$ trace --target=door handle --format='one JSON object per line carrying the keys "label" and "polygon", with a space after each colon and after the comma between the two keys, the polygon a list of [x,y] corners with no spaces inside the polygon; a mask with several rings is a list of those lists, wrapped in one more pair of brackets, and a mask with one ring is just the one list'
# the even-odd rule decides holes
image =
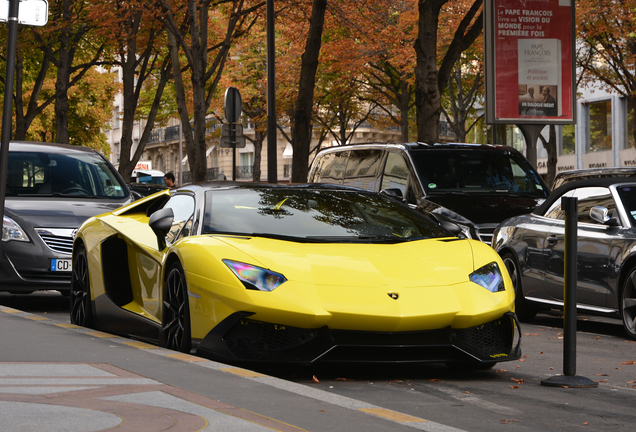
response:
{"label": "door handle", "polygon": [[558,240],[556,236],[552,235],[553,236],[548,237],[547,242],[552,245],[556,244]]}

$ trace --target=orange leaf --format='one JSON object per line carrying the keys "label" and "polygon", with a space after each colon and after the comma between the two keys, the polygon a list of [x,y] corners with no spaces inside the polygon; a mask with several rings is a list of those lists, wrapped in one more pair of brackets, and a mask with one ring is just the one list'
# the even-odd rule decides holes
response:
{"label": "orange leaf", "polygon": [[518,389],[519,387],[520,386],[515,386],[509,385],[510,388],[514,389]]}
{"label": "orange leaf", "polygon": [[311,381],[311,383],[320,383],[320,382],[316,376],[314,374]]}

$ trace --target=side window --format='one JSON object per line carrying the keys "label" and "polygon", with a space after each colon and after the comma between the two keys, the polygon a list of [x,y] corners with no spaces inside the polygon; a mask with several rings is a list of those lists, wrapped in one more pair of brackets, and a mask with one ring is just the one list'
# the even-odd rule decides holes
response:
{"label": "side window", "polygon": [[181,238],[191,235],[195,203],[193,197],[185,194],[172,196],[163,208],[172,208],[174,215],[174,220],[171,228],[166,237],[167,243],[172,244]]}
{"label": "side window", "polygon": [[338,184],[342,184],[342,182],[349,152],[347,151],[338,152],[328,153],[324,155],[319,162],[314,177],[313,182],[319,183]]}
{"label": "side window", "polygon": [[[604,187],[587,187],[576,189],[568,192],[563,196],[570,197],[574,197],[578,198],[577,209],[578,216],[577,221],[580,223],[586,223],[599,224],[592,220],[589,215],[590,209],[595,206],[601,206],[607,208],[614,217],[616,217],[616,205],[609,189]],[[561,205],[561,200],[556,200],[544,216],[555,219],[565,220],[565,212]]]}
{"label": "side window", "polygon": [[377,191],[377,186],[376,181],[380,166],[382,154],[382,150],[352,150],[347,162],[344,183],[344,185],[350,186],[372,191]]}
{"label": "side window", "polygon": [[589,213],[592,207],[597,206],[601,206],[608,209],[612,217],[617,217],[616,205],[609,189],[605,187],[589,187],[576,189],[573,196],[578,198],[578,223],[584,223],[599,224],[599,223],[591,219]]}
{"label": "side window", "polygon": [[416,199],[413,190],[409,185],[410,174],[407,163],[401,155],[393,152],[389,152],[386,163],[384,168],[380,190],[396,188],[401,190],[404,197],[409,204],[416,204]]}

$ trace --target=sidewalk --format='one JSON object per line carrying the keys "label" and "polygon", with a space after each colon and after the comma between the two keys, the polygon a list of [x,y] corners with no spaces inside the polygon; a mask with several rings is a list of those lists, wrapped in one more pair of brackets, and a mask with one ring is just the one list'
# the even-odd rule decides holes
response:
{"label": "sidewalk", "polygon": [[168,350],[151,345],[0,306],[0,332],[2,343],[0,354],[0,411],[2,415],[2,430],[13,432],[87,432],[108,430],[137,432],[152,431],[339,431],[460,431],[451,427],[324,391],[239,368]]}

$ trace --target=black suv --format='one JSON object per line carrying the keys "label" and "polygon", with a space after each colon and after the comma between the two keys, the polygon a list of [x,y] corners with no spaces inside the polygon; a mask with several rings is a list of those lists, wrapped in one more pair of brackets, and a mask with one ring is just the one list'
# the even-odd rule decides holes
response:
{"label": "black suv", "polygon": [[308,178],[309,182],[346,185],[387,194],[403,200],[412,207],[433,216],[441,222],[447,219],[460,226],[466,236],[483,241],[490,244],[493,232],[499,223],[510,217],[529,213],[549,195],[549,188],[540,176],[523,155],[513,148],[505,146],[470,144],[434,144],[411,143],[407,144],[360,144],[334,147],[321,151],[313,161]]}

